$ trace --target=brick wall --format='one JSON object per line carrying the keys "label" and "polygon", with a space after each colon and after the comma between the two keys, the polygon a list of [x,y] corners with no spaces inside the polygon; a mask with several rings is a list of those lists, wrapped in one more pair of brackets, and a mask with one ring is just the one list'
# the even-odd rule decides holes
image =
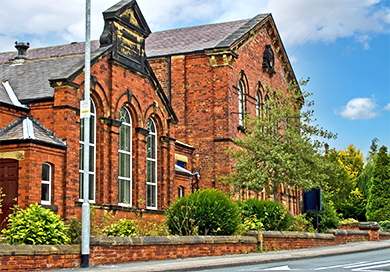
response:
{"label": "brick wall", "polygon": [[[90,258],[90,265],[95,266],[131,262],[210,256],[217,256],[233,254],[257,252],[262,251],[287,250],[336,245],[352,242],[365,241],[369,235],[367,231],[345,230],[338,230],[327,234],[271,231],[254,231],[248,232],[247,236],[186,236],[148,237],[91,237]],[[0,244],[0,259],[1,271],[49,270],[55,268],[62,268],[79,267],[81,258],[80,253],[80,245],[52,246],[13,246]],[[389,234],[380,232],[379,236],[390,238]]]}
{"label": "brick wall", "polygon": [[[192,53],[180,55],[159,57],[149,59],[152,68],[165,90],[171,89],[172,105],[176,112],[180,121],[175,134],[176,139],[196,148],[192,157],[193,168],[201,168],[199,188],[210,188],[227,189],[218,182],[219,177],[231,173],[234,163],[226,152],[226,148],[233,147],[233,140],[243,134],[238,128],[239,123],[238,106],[238,94],[237,90],[239,79],[244,78],[245,98],[245,112],[252,116],[256,116],[256,98],[260,82],[263,88],[260,94],[264,98],[268,94],[264,91],[267,86],[275,90],[284,90],[293,76],[289,75],[284,52],[275,27],[271,19],[267,19],[231,48],[238,55],[234,55],[229,51],[208,53],[206,49],[205,53]],[[275,75],[271,76],[262,70],[263,54],[266,45],[271,45],[275,55]],[[296,192],[291,192],[290,200],[286,198],[286,207],[296,213],[300,212],[299,202],[296,197]],[[291,200],[295,197],[295,201]]]}

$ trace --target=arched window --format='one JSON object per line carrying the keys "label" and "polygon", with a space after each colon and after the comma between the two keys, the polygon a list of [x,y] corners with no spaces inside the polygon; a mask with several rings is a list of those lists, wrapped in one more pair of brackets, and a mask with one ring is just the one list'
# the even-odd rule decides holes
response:
{"label": "arched window", "polygon": [[150,117],[147,122],[147,130],[149,131],[149,135],[147,137],[147,178],[146,182],[147,190],[146,200],[147,208],[153,209],[157,209],[157,135],[156,126],[153,120]]}
{"label": "arched window", "polygon": [[52,204],[51,203],[51,192],[52,176],[52,172],[51,165],[47,163],[43,163],[42,165],[41,182],[41,204],[48,205]]}
{"label": "arched window", "polygon": [[[89,199],[91,202],[95,202],[96,184],[95,179],[96,181],[96,172],[95,168],[96,164],[96,111],[95,106],[93,101],[91,99],[90,108],[90,127],[89,156]],[[81,201],[83,198],[83,189],[84,173],[85,175],[84,168],[84,119],[80,119],[80,137],[79,168],[79,196]]]}
{"label": "arched window", "polygon": [[238,96],[238,108],[239,122],[239,126],[243,126],[244,125],[245,107],[244,90],[244,85],[242,81],[242,80],[239,81]]}
{"label": "arched window", "polygon": [[178,188],[178,198],[180,198],[184,196],[184,187],[180,186]]}
{"label": "arched window", "polygon": [[119,172],[118,176],[119,182],[119,187],[118,191],[119,195],[119,204],[124,205],[131,206],[132,202],[132,122],[131,117],[127,109],[123,107],[120,111],[119,119],[122,123],[119,130],[119,151],[118,149],[119,157]]}

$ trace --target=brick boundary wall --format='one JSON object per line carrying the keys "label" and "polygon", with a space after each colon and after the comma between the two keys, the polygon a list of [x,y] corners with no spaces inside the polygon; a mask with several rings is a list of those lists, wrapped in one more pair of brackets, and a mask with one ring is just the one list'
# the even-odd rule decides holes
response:
{"label": "brick boundary wall", "polygon": [[[91,237],[90,258],[90,266],[131,262],[209,256],[216,256],[257,252],[287,249],[294,249],[336,245],[351,242],[366,241],[376,237],[376,241],[383,239],[390,239],[390,233],[371,230],[334,230],[324,234],[313,233],[271,231],[254,231],[248,232],[247,236],[178,236],[156,237]],[[0,271],[31,271],[79,267],[81,258],[80,245],[63,245],[59,246],[45,245],[12,245],[0,244]],[[376,233],[376,235],[369,234],[371,232]]]}

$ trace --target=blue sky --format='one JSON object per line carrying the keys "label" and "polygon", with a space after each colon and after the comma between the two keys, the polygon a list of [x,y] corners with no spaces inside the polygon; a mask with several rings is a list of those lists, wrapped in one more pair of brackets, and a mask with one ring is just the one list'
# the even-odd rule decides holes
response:
{"label": "blue sky", "polygon": [[[297,79],[310,77],[310,82],[304,89],[313,93],[315,115],[318,124],[326,129],[338,134],[338,139],[329,141],[330,146],[339,149],[344,149],[350,144],[356,145],[366,157],[372,139],[379,138],[379,145],[390,146],[390,0],[245,0],[241,1],[225,0],[138,0],[139,5],[150,27],[153,32],[169,29],[252,18],[261,13],[272,13],[295,72]],[[14,41],[30,42],[32,48],[64,44],[84,40],[84,26],[85,0],[60,1],[56,0],[2,0],[0,11],[0,52],[14,51]],[[91,0],[92,8],[92,39],[98,39],[103,29],[102,12],[115,4],[119,0]]]}

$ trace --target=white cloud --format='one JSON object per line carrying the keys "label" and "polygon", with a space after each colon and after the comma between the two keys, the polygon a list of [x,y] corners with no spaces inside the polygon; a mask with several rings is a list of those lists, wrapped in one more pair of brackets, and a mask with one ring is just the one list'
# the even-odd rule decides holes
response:
{"label": "white cloud", "polygon": [[388,103],[384,108],[384,110],[390,111],[390,103]]}
{"label": "white cloud", "polygon": [[372,32],[381,32],[388,31],[388,24],[387,17],[389,14],[389,8],[383,6],[380,0],[321,0],[317,1],[303,0],[286,1],[284,0],[274,0],[268,2],[268,7],[273,13],[274,17],[285,43],[290,44],[300,44],[309,41],[333,42],[338,38],[344,37],[359,36],[366,35]]}
{"label": "white cloud", "polygon": [[343,118],[347,118],[348,119],[353,120],[372,119],[380,115],[379,114],[378,110],[377,112],[378,106],[374,101],[373,98],[363,98],[357,97],[359,98],[354,98],[349,101],[345,106],[342,106],[340,110],[335,110],[335,114],[340,114]]}
{"label": "white cloud", "polygon": [[[370,36],[374,33],[388,33],[390,28],[390,8],[386,6],[385,0],[269,0],[265,1],[251,0],[238,1],[228,0],[169,0],[165,1],[157,0],[138,0],[139,5],[152,31],[156,31],[181,27],[252,18],[260,13],[272,13],[285,45],[297,45],[307,42],[332,42],[341,37],[354,37],[357,43],[361,43],[365,49],[369,49]],[[57,44],[84,40],[84,30],[85,2],[80,0],[59,1],[55,0],[2,0],[2,7],[0,11],[0,39],[5,41],[27,39],[33,36],[41,41],[40,44],[52,44],[56,37]],[[103,29],[103,23],[102,12],[118,2],[120,0],[95,0],[90,2],[92,7],[92,18],[91,35],[92,39],[98,39]],[[0,43],[0,51],[15,50],[12,44],[6,44]],[[31,47],[36,47],[33,43]]]}

